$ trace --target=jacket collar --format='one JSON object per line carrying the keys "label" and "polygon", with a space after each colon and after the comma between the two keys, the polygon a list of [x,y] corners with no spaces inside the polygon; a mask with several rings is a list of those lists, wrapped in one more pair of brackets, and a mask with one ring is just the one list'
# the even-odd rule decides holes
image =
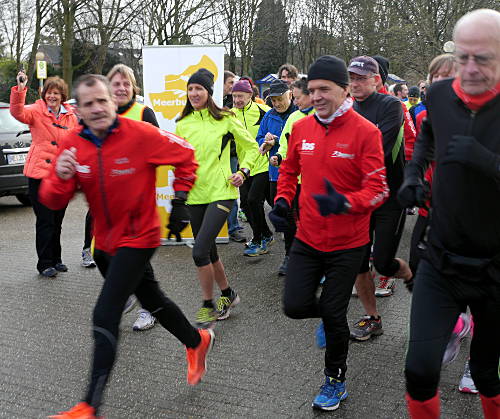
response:
{"label": "jacket collar", "polygon": [[122,114],[129,110],[134,104],[136,100],[135,101],[135,97],[133,97],[128,103],[122,106],[118,107],[117,112],[117,113],[121,115]]}
{"label": "jacket collar", "polygon": [[118,115],[115,120],[112,124],[108,129],[105,137],[101,139],[93,134],[89,127],[82,121],[80,121],[80,125],[82,125],[82,129],[79,134],[81,137],[90,141],[97,146],[100,147],[110,134],[118,131],[120,123]]}

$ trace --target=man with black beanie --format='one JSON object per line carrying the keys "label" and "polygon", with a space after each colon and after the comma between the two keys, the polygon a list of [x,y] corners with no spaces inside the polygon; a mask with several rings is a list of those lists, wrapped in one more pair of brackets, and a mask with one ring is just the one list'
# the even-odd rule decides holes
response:
{"label": "man with black beanie", "polygon": [[[293,126],[288,143],[288,153],[280,168],[275,205],[269,216],[278,231],[285,231],[289,228],[287,217],[297,186],[297,176],[302,175],[302,187],[299,201],[301,220],[291,249],[284,293],[284,311],[287,316],[296,319],[311,318],[322,318],[326,335],[325,369],[326,381],[313,401],[312,407],[323,410],[335,410],[347,396],[346,378],[349,331],[346,317],[351,291],[369,239],[368,232],[370,213],[384,201],[388,193],[385,177],[384,157],[380,132],[376,126],[352,110],[352,99],[348,98],[348,75],[345,63],[335,56],[322,56],[310,67],[308,75],[308,88],[316,113],[297,121]],[[315,297],[322,277],[326,277],[320,298]]]}

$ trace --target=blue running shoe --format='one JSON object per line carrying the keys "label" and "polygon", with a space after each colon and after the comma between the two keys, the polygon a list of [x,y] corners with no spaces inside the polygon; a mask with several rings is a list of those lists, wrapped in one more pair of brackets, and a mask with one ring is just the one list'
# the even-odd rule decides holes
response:
{"label": "blue running shoe", "polygon": [[312,404],[313,408],[317,409],[330,411],[335,410],[339,407],[341,401],[347,398],[348,394],[346,390],[345,382],[341,382],[332,377],[327,376],[326,380],[324,385],[322,385],[319,393],[315,398]]}
{"label": "blue running shoe", "polygon": [[324,327],[324,323],[321,321],[316,330],[316,343],[319,349],[320,347],[321,349],[326,347],[326,339]]}
{"label": "blue running shoe", "polygon": [[275,243],[275,240],[273,236],[271,235],[272,236],[264,237],[263,237],[262,241],[265,242],[266,246],[266,249]]}
{"label": "blue running shoe", "polygon": [[248,246],[244,251],[244,255],[246,256],[253,257],[261,255],[265,253],[267,253],[267,248],[263,249],[261,244],[257,243],[251,242]]}

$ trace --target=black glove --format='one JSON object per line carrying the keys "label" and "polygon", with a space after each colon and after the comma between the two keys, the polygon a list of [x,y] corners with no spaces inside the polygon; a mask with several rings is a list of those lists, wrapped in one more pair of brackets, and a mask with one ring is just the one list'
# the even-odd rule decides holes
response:
{"label": "black glove", "polygon": [[418,172],[418,168],[410,162],[405,169],[405,173],[404,180],[398,192],[397,197],[403,208],[425,207],[429,196],[430,189],[428,183],[424,181]]}
{"label": "black glove", "polygon": [[474,137],[470,136],[454,135],[449,143],[442,163],[444,164],[455,163],[459,163],[483,172],[487,175],[496,177],[500,175],[500,158],[477,141]]}
{"label": "black glove", "polygon": [[347,208],[346,205],[348,202],[345,196],[337,192],[331,183],[325,178],[324,179],[327,195],[317,194],[312,194],[313,198],[317,201],[320,213],[323,216],[327,216],[331,214],[339,214],[345,212]]}
{"label": "black glove", "polygon": [[290,207],[284,198],[279,198],[275,203],[274,207],[269,213],[269,218],[275,228],[277,232],[286,232],[290,230],[290,225],[287,216],[290,210]]}
{"label": "black glove", "polygon": [[181,241],[181,233],[189,224],[190,220],[189,213],[184,200],[176,198],[171,200],[172,210],[169,219],[169,223],[167,226],[168,232],[167,239],[170,239],[171,235],[175,235],[177,243]]}
{"label": "black glove", "polygon": [[281,154],[277,153],[275,155],[277,158],[278,162],[278,166],[280,166],[282,162],[283,158],[282,158]]}

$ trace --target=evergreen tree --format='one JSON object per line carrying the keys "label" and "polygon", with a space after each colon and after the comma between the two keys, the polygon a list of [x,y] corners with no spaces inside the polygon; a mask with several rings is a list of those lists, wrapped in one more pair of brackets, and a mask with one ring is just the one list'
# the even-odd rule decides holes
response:
{"label": "evergreen tree", "polygon": [[252,63],[252,67],[254,78],[259,79],[271,73],[276,73],[280,65],[284,64],[286,61],[289,40],[288,39],[289,27],[283,5],[281,0],[263,0],[258,11],[253,35],[254,37],[254,54]]}

